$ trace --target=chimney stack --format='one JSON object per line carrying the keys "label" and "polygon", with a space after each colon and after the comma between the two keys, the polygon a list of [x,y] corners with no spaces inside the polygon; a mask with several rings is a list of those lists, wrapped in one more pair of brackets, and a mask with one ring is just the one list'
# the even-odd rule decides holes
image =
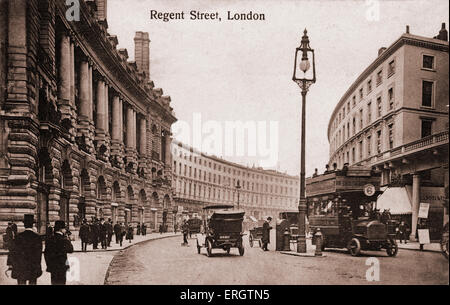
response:
{"label": "chimney stack", "polygon": [[442,23],[441,30],[439,31],[439,35],[437,37],[438,39],[446,41],[448,40],[448,32],[447,32],[445,23]]}
{"label": "chimney stack", "polygon": [[378,51],[378,56],[380,56],[386,49],[386,47],[381,47]]}
{"label": "chimney stack", "polygon": [[97,20],[102,21],[107,19],[107,0],[95,0],[95,2],[97,6]]}
{"label": "chimney stack", "polygon": [[409,25],[406,25],[406,34],[410,34],[410,30]]}
{"label": "chimney stack", "polygon": [[150,45],[149,33],[145,32],[137,32],[134,39],[135,43],[135,59],[137,66],[139,72],[145,72],[146,79],[150,79],[150,54],[149,43]]}

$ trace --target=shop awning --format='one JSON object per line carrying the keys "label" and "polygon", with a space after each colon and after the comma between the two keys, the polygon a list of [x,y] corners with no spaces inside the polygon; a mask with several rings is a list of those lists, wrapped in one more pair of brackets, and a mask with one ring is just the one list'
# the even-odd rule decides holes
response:
{"label": "shop awning", "polygon": [[385,190],[377,199],[377,208],[382,212],[386,209],[390,209],[391,215],[397,215],[410,214],[412,213],[411,204],[407,191],[405,187],[390,187]]}

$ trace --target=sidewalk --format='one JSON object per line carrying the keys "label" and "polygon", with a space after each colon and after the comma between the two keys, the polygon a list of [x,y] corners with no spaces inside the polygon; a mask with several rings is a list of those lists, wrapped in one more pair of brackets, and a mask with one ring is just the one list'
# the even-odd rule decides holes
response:
{"label": "sidewalk", "polygon": [[[92,245],[88,245],[88,252],[81,252],[81,241],[77,240],[72,242],[74,249],[74,253],[68,255],[69,260],[73,260],[71,271],[73,279],[68,278],[67,285],[103,285],[107,270],[114,256],[120,251],[145,241],[172,237],[177,238],[181,238],[181,234],[167,233],[162,234],[158,233],[152,233],[145,236],[139,236],[135,235],[131,243],[124,241],[122,247],[115,243],[114,236],[111,243],[111,247],[106,250],[98,249],[92,251]],[[17,285],[16,280],[6,277],[5,272],[7,268],[6,264],[7,256],[0,253],[0,285]],[[43,274],[38,280],[38,285],[50,285],[50,273],[46,272],[46,266],[44,258],[42,256],[42,268]],[[73,267],[79,264],[79,268]],[[10,271],[7,275],[10,276]],[[7,251],[2,251],[7,253]]]}
{"label": "sidewalk", "polygon": [[[417,242],[409,242],[406,244],[398,242],[397,242],[399,249],[406,250],[411,250],[420,251],[420,244]],[[431,243],[429,244],[424,244],[424,251],[431,252],[437,252],[441,253],[440,243]]]}

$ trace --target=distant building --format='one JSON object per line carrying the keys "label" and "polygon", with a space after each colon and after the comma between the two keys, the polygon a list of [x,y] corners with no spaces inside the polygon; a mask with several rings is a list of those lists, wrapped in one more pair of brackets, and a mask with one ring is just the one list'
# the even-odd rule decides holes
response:
{"label": "distant building", "polygon": [[[387,203],[381,195],[378,206],[389,208],[395,205],[397,214],[409,222],[412,228],[412,238],[416,231],[419,205],[422,202],[431,204],[429,223],[432,239],[438,238],[443,224],[448,221],[448,212],[443,208],[445,188],[448,188],[448,146],[449,62],[449,50],[448,35],[444,22],[438,35],[434,39],[410,34],[409,29],[388,48],[380,48],[376,59],[363,71],[338,102],[329,121],[328,130],[328,137],[330,145],[330,167],[334,164],[341,169],[344,164],[369,166],[381,173],[381,186],[390,186],[389,195],[391,202]],[[398,202],[405,198],[409,198],[409,202]]]}
{"label": "distant building", "polygon": [[183,215],[191,216],[195,213],[199,214],[204,206],[215,204],[229,204],[244,210],[247,217],[251,216],[255,219],[261,219],[269,215],[276,218],[281,211],[298,211],[299,186],[299,178],[271,170],[266,170],[259,168],[250,168],[199,152],[184,144],[174,140],[172,149],[173,157],[173,172],[174,182],[173,186],[175,190],[174,201],[178,208],[179,217]]}

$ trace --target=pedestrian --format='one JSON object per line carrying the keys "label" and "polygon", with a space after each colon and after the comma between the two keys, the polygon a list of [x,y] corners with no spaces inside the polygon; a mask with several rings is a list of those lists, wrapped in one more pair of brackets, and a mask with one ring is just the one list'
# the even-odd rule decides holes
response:
{"label": "pedestrian", "polygon": [[99,231],[100,241],[102,249],[107,249],[107,227],[105,222],[103,218],[101,218],[99,226]]}
{"label": "pedestrian", "polygon": [[423,218],[419,218],[418,221],[416,235],[418,241],[419,239],[419,243],[420,251],[424,251],[424,243],[421,243],[421,241],[418,234],[418,230],[421,229],[426,229],[428,228],[427,223],[427,219]]}
{"label": "pedestrian", "polygon": [[189,231],[189,227],[187,221],[184,221],[181,230],[182,228],[183,238],[183,243],[184,245],[188,245],[188,239],[187,239]]}
{"label": "pedestrian", "polygon": [[46,229],[46,235],[45,239],[47,240],[49,238],[53,236],[54,230],[50,223],[48,223]]}
{"label": "pedestrian", "polygon": [[162,234],[163,232],[163,224],[160,224],[159,229],[159,233]]}
{"label": "pedestrian", "polygon": [[144,236],[146,236],[146,232],[147,228],[145,224],[146,223],[142,223],[141,229],[143,237]]}
{"label": "pedestrian", "polygon": [[92,223],[91,226],[91,238],[93,246],[93,249],[98,249],[99,238],[100,230],[98,220],[99,219],[95,218]]}
{"label": "pedestrian", "polygon": [[54,235],[46,241],[45,250],[44,255],[47,267],[47,272],[51,273],[51,285],[66,285],[66,273],[70,266],[67,263],[67,253],[73,253],[73,247],[67,235],[66,236],[65,222],[60,220],[55,222],[54,231]]}
{"label": "pedestrian", "polygon": [[178,229],[178,225],[176,222],[174,225],[174,233],[176,234]]}
{"label": "pedestrian", "polygon": [[126,227],[122,224],[124,223],[120,223],[119,241],[121,247],[122,247],[123,239],[126,234]]}
{"label": "pedestrian", "polygon": [[128,239],[130,244],[131,242],[131,241],[133,238],[133,226],[132,228],[131,223],[128,227],[126,237],[127,241]]}
{"label": "pedestrian", "polygon": [[11,222],[11,226],[13,233],[13,239],[15,239],[16,238],[18,234],[18,230],[17,226],[14,221],[13,219]]}
{"label": "pedestrian", "polygon": [[106,221],[106,226],[107,242],[107,247],[111,247],[111,242],[113,234],[113,228],[111,219],[109,218],[107,222]]}
{"label": "pedestrian", "polygon": [[141,225],[139,222],[136,227],[136,235],[141,235]]}
{"label": "pedestrian", "polygon": [[8,270],[12,270],[11,275],[12,278],[17,280],[18,285],[26,285],[28,280],[28,285],[36,285],[38,279],[42,274],[41,264],[42,256],[42,240],[40,236],[33,231],[34,216],[31,214],[26,214],[24,217],[24,223],[25,231],[17,235],[15,239],[11,241],[10,249],[7,260]]}
{"label": "pedestrian", "polygon": [[87,251],[87,246],[89,242],[89,239],[91,234],[90,230],[90,226],[88,224],[86,219],[83,219],[83,221],[80,227],[79,234],[79,236],[81,240],[82,251],[85,252]]}
{"label": "pedestrian", "polygon": [[120,223],[116,223],[114,226],[114,231],[116,243],[117,244],[119,243],[121,232],[121,225]]}
{"label": "pedestrian", "polygon": [[406,244],[407,244],[408,236],[407,236],[409,229],[408,225],[404,222],[406,221],[401,221],[401,222],[398,228],[400,244],[401,242],[402,244],[404,239],[405,243]]}
{"label": "pedestrian", "polygon": [[272,228],[270,225],[272,218],[269,216],[265,222],[264,222],[262,231],[262,237],[261,241],[262,241],[263,245],[262,247],[264,251],[269,251],[268,249],[268,245],[270,242],[270,231]]}
{"label": "pedestrian", "polygon": [[12,245],[15,238],[14,235],[13,227],[12,226],[12,222],[8,222],[8,225],[5,232],[4,239],[4,247],[6,250],[10,250],[11,245]]}

